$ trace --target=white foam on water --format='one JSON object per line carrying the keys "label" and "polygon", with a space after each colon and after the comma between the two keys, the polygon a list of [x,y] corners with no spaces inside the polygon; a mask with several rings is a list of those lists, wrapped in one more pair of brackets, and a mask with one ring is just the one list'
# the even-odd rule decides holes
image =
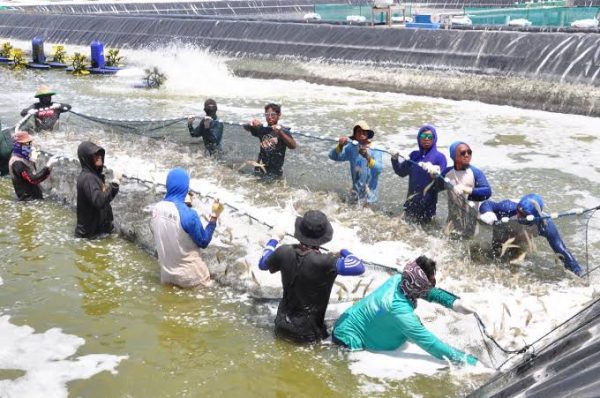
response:
{"label": "white foam on water", "polygon": [[28,326],[17,326],[9,322],[10,316],[0,316],[0,369],[9,370],[23,370],[25,374],[13,380],[0,380],[0,396],[8,398],[47,397],[68,397],[67,383],[74,380],[87,379],[101,372],[106,371],[117,374],[116,368],[120,362],[129,357],[104,354],[97,354],[78,356],[74,356],[79,348],[85,344],[85,340],[77,336],[63,333],[61,329],[53,328],[41,333],[36,333],[34,329]]}

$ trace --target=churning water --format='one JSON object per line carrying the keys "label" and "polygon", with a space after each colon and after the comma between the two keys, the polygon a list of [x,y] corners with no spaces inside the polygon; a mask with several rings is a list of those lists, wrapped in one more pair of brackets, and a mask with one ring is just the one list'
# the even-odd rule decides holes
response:
{"label": "churning water", "polygon": [[[268,228],[225,211],[206,259],[220,284],[212,290],[182,290],[160,286],[156,259],[118,236],[92,242],[72,238],[76,215],[68,208],[52,200],[33,204],[15,203],[10,180],[0,180],[0,254],[0,396],[351,396],[462,396],[484,382],[490,373],[481,369],[457,369],[430,357],[412,345],[392,353],[343,353],[327,343],[302,348],[274,339],[271,329],[275,302],[253,298],[259,290],[261,297],[277,295],[278,277],[259,272],[255,264],[268,237]],[[600,197],[600,120],[593,118],[389,93],[377,93],[291,81],[238,78],[229,73],[229,62],[240,62],[190,48],[169,47],[159,50],[125,52],[127,68],[116,76],[75,78],[60,71],[41,72],[0,70],[0,116],[5,127],[19,121],[18,112],[32,102],[36,86],[45,82],[59,92],[54,101],[72,103],[74,111],[94,116],[123,119],[172,118],[201,113],[203,100],[211,96],[218,101],[220,118],[235,123],[263,115],[262,105],[272,101],[283,104],[283,124],[315,135],[331,137],[348,134],[354,120],[365,119],[376,132],[376,144],[405,153],[415,149],[417,128],[426,121],[438,127],[438,146],[444,153],[451,142],[461,139],[474,148],[473,163],[486,172],[497,200],[535,192],[542,194],[550,212],[597,205]],[[347,165],[329,162],[321,144],[300,138],[298,150],[287,152],[288,181],[267,185],[257,181],[238,165],[255,158],[256,143],[235,162],[216,163],[202,155],[202,145],[188,136],[183,123],[179,139],[152,139],[138,135],[107,132],[100,126],[77,127],[66,114],[64,130],[38,135],[35,143],[50,152],[74,158],[80,141],[90,139],[107,149],[106,166],[123,168],[127,175],[161,183],[170,167],[183,166],[192,172],[192,186],[203,193],[214,195],[266,222],[287,221],[291,233],[294,217],[311,208],[323,209],[334,222],[335,233],[331,248],[347,247],[363,258],[393,267],[424,253],[438,260],[440,286],[472,300],[493,333],[506,345],[518,346],[536,339],[596,297],[599,270],[587,281],[578,280],[556,264],[545,241],[537,240],[537,251],[518,267],[475,255],[468,245],[449,241],[438,231],[409,226],[399,218],[408,182],[391,175],[390,157],[383,157],[388,195],[382,208],[361,209],[344,202]],[[423,302],[417,311],[425,325],[450,344],[484,357],[475,320]],[[342,303],[370,291],[386,278],[378,272],[359,278],[339,278],[333,293]],[[557,222],[566,243],[581,263],[585,262],[585,219],[565,218]],[[168,77],[167,85],[156,91],[133,89],[147,67],[158,66]],[[589,268],[599,265],[600,223],[597,216],[589,224]],[[125,184],[116,201],[136,193],[137,186]],[[142,191],[150,202],[160,197],[160,188]],[[320,172],[302,173],[301,164],[319,165]],[[121,207],[114,205],[122,212],[144,212],[144,206]],[[332,321],[345,305],[336,303],[327,316]],[[337,68],[339,75],[357,73],[350,65]],[[199,209],[208,211],[208,202],[198,202]],[[281,67],[295,67],[287,60]]]}

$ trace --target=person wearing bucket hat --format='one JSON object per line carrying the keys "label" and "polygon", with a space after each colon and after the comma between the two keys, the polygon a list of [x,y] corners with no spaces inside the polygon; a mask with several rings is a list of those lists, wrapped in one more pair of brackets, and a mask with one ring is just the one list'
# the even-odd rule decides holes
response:
{"label": "person wearing bucket hat", "polygon": [[204,104],[204,110],[206,115],[195,128],[193,126],[194,116],[188,116],[188,129],[192,137],[202,137],[205,148],[210,156],[222,152],[222,144],[221,144],[224,126],[223,122],[217,118],[217,104],[215,100],[211,99],[207,99]]}
{"label": "person wearing bucket hat", "polygon": [[371,143],[370,140],[374,137],[374,133],[365,121],[361,120],[355,123],[350,137],[344,136],[339,137],[337,146],[330,151],[329,158],[335,161],[348,161],[350,165],[350,172],[352,180],[352,190],[353,198],[360,203],[373,204],[378,201],[378,179],[382,169],[382,152],[370,148]]}
{"label": "person wearing bucket hat", "polygon": [[35,162],[37,157],[36,152],[33,151],[32,144],[33,139],[29,133],[25,131],[17,131],[13,138],[13,146],[12,155],[9,161],[9,171],[15,192],[19,201],[26,201],[38,199],[43,199],[43,195],[40,184],[49,177],[51,170],[58,159],[55,157],[50,158],[47,164],[38,171],[37,166]]}
{"label": "person wearing bucket hat", "polygon": [[411,152],[408,158],[402,162],[399,162],[399,154],[392,155],[391,161],[395,173],[401,177],[409,176],[408,185],[407,199],[404,204],[405,216],[407,220],[422,223],[427,223],[431,221],[436,213],[438,195],[438,191],[434,190],[428,189],[436,177],[445,169],[447,165],[445,156],[437,150],[437,133],[435,127],[425,123],[418,131],[417,136],[418,150]]}
{"label": "person wearing bucket hat", "polygon": [[482,171],[471,164],[472,151],[469,145],[461,141],[456,141],[450,145],[449,152],[454,164],[442,171],[442,178],[436,180],[434,190],[448,189],[448,230],[460,237],[469,238],[477,234],[477,222],[479,205],[483,201],[488,199],[492,194],[491,187]]}
{"label": "person wearing bucket hat", "polygon": [[324,319],[332,288],[337,275],[361,275],[365,269],[362,261],[345,249],[337,255],[330,253],[322,253],[320,246],[332,240],[333,229],[325,214],[317,210],[308,210],[303,217],[296,218],[294,236],[300,244],[276,246],[286,235],[284,226],[276,226],[273,230],[274,237],[268,242],[259,261],[259,269],[273,273],[280,272],[283,288],[283,297],[279,304],[275,322],[275,332],[277,336],[301,343],[318,341],[328,336]]}
{"label": "person wearing bucket hat", "polygon": [[282,169],[285,159],[286,149],[295,149],[298,145],[292,136],[289,128],[281,126],[279,122],[281,115],[281,106],[274,103],[269,103],[264,107],[267,126],[265,126],[257,119],[253,119],[247,124],[243,125],[244,129],[260,140],[260,149],[257,161],[258,166],[255,167],[255,174],[262,175],[272,178],[279,177],[283,175]]}
{"label": "person wearing bucket hat", "polygon": [[472,365],[477,364],[477,358],[467,354],[443,342],[425,328],[415,313],[418,298],[437,303],[462,314],[474,314],[475,310],[466,301],[444,290],[435,287],[436,262],[425,256],[421,256],[406,265],[402,273],[392,276],[378,288],[346,310],[335,323],[332,334],[332,342],[355,351],[362,350],[385,351],[395,350],[408,342],[414,343],[431,355],[439,359],[447,359],[455,363],[466,363]]}
{"label": "person wearing bucket hat", "polygon": [[34,95],[39,101],[26,108],[21,111],[21,116],[24,117],[28,115],[34,117],[35,123],[34,131],[38,132],[44,130],[52,131],[59,119],[61,113],[67,112],[71,109],[71,105],[62,103],[56,103],[52,102],[52,96],[57,94],[46,85],[40,85]]}
{"label": "person wearing bucket hat", "polygon": [[[523,196],[518,202],[510,200],[504,200],[499,202],[495,202],[490,200],[484,201],[479,208],[480,219],[488,224],[492,224],[499,220],[516,218],[517,221],[525,226],[535,226],[533,233],[545,237],[553,251],[562,262],[565,268],[579,276],[582,276],[583,271],[575,258],[567,248],[562,239],[554,222],[549,218],[541,218],[543,215],[544,203],[540,195],[532,193]],[[495,227],[493,238],[493,246],[498,253],[507,239],[514,238],[513,244],[521,246],[523,243],[528,246],[528,239],[522,231],[513,227],[511,230],[511,237],[504,234],[496,233]],[[528,227],[527,231],[533,232]]]}

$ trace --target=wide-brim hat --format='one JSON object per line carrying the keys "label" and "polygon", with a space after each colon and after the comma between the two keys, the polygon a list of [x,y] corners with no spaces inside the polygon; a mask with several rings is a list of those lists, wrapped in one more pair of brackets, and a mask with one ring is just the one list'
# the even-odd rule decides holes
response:
{"label": "wide-brim hat", "polygon": [[30,134],[26,131],[18,131],[14,134],[13,139],[14,141],[21,144],[27,143],[32,141],[33,139]]}
{"label": "wide-brim hat", "polygon": [[40,85],[37,89],[36,93],[35,93],[34,97],[37,98],[44,96],[51,96],[56,94],[55,92],[50,89],[47,85]]}
{"label": "wide-brim hat", "polygon": [[362,120],[356,122],[353,128],[353,133],[351,138],[354,138],[355,131],[357,127],[359,127],[363,130],[367,132],[368,136],[368,139],[372,139],[374,136],[374,131],[370,129],[370,128],[366,121]]}
{"label": "wide-brim hat", "polygon": [[319,246],[332,240],[333,233],[333,229],[331,224],[324,213],[318,210],[309,210],[301,217],[296,217],[294,237],[303,244],[310,246]]}

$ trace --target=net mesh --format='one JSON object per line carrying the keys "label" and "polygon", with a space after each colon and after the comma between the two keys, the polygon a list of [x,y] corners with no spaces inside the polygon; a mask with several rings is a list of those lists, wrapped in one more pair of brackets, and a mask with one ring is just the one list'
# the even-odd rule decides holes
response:
{"label": "net mesh", "polygon": [[[467,237],[478,251],[500,260],[520,264],[530,261],[533,267],[552,272],[557,268],[563,269],[560,259],[555,256],[545,243],[536,238],[537,228],[524,226],[513,220],[492,227],[477,221],[478,209],[477,204],[458,198],[453,215],[449,216],[446,194],[441,194],[438,203],[438,225],[433,229],[452,237]],[[334,147],[336,140],[329,137],[322,137],[302,132],[292,132],[299,145],[296,151],[287,153],[284,167],[285,185],[304,189],[314,192],[325,192],[337,194],[344,201],[349,201],[350,181],[347,164],[334,164],[328,161],[328,152]],[[150,139],[159,140],[182,146],[202,146],[201,139],[190,137],[185,118],[142,120],[118,120],[71,112],[61,117],[61,130],[74,131],[101,131],[105,134],[128,134]],[[591,211],[576,216],[560,217],[553,220],[570,250],[586,273],[595,271],[594,266],[598,261],[596,254],[600,248],[600,221],[595,212]],[[237,123],[225,123],[223,138],[223,151],[216,163],[220,166],[225,166],[247,175],[253,174],[258,149],[257,140]],[[398,178],[390,167],[384,167],[379,182],[379,203],[373,208],[388,214],[401,214],[405,196],[405,184],[398,184]],[[384,165],[389,165],[389,152],[384,150]],[[30,118],[21,128],[32,128]],[[453,195],[449,189],[448,195]]]}

